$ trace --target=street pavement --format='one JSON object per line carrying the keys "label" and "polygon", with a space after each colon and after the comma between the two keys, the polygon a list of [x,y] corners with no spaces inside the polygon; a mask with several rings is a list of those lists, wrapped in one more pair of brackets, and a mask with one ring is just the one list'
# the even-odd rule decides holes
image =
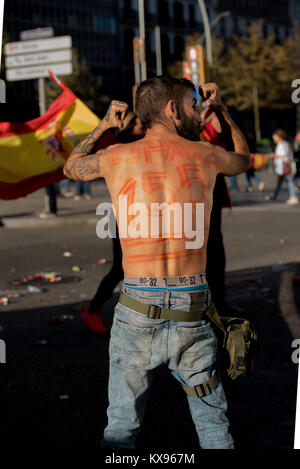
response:
{"label": "street pavement", "polygon": [[[30,447],[37,444],[51,448],[98,448],[106,422],[109,334],[97,335],[88,330],[79,317],[81,308],[93,295],[100,281],[109,270],[112,262],[112,248],[110,239],[101,240],[96,237],[96,206],[109,198],[104,182],[98,181],[92,185],[93,200],[78,200],[58,198],[58,216],[53,219],[42,220],[36,215],[43,207],[44,190],[38,191],[23,199],[0,202],[0,214],[3,225],[0,229],[0,298],[10,291],[20,292],[7,306],[0,304],[0,337],[6,343],[6,363],[0,363],[1,386],[0,399],[0,440],[3,445],[26,444]],[[246,193],[245,175],[238,176],[240,192],[232,192],[233,209],[223,209],[223,233],[227,259],[226,270],[227,304],[234,309],[234,315],[250,319],[257,328],[261,342],[262,352],[251,375],[240,383],[233,383],[226,379],[224,383],[229,405],[228,414],[237,449],[291,449],[293,445],[297,374],[298,366],[292,361],[293,341],[300,337],[300,285],[295,280],[296,275],[300,275],[300,206],[286,206],[287,192],[285,187],[277,203],[266,203],[264,199],[274,185],[274,177],[269,169],[258,174],[266,181],[266,191]],[[177,452],[197,452],[199,447],[184,393],[164,367],[156,373],[138,443],[139,448],[147,450],[167,450],[176,448]],[[103,311],[105,325],[110,329],[120,286],[118,286],[112,298],[105,303]],[[40,272],[58,272],[62,280],[53,284],[46,280],[25,280],[29,276]],[[55,324],[55,316],[69,315],[63,323]],[[40,288],[43,292],[28,292],[28,285]]]}

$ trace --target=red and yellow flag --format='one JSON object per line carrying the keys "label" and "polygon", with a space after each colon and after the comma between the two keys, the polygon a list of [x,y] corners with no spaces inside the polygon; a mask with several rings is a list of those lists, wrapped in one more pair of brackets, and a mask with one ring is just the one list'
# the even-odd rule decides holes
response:
{"label": "red and yellow flag", "polygon": [[[98,117],[61,82],[57,80],[63,91],[42,116],[24,123],[0,122],[0,199],[15,199],[26,195],[40,188],[65,178],[62,171],[65,161],[72,150],[81,140],[93,130],[100,121]],[[115,142],[103,142],[103,147]]]}

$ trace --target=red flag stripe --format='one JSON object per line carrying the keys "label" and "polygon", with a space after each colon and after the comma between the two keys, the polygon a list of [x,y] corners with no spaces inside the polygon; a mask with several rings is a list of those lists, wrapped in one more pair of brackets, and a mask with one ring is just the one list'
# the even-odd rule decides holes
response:
{"label": "red flag stripe", "polygon": [[56,100],[52,104],[46,112],[41,116],[37,118],[30,121],[24,123],[20,123],[0,122],[0,138],[8,137],[23,134],[34,132],[43,128],[47,127],[52,120],[61,112],[67,108],[74,103],[77,98],[72,91],[66,88]]}

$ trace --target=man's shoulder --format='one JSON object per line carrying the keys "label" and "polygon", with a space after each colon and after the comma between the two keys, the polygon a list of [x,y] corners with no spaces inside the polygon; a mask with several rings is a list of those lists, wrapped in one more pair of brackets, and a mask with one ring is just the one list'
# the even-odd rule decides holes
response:
{"label": "man's shoulder", "polygon": [[203,141],[193,141],[187,140],[185,139],[187,147],[193,148],[192,147],[200,152],[203,151],[208,152],[206,151],[212,152],[217,151],[218,147],[218,146],[213,144],[209,142]]}

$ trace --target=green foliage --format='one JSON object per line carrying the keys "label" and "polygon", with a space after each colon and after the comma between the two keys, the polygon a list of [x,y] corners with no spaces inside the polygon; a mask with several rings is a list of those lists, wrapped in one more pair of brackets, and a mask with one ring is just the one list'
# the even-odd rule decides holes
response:
{"label": "green foliage", "polygon": [[[257,87],[259,108],[280,109],[292,107],[291,96],[291,83],[295,78],[299,78],[300,70],[299,50],[300,35],[298,26],[295,22],[293,37],[289,37],[281,44],[276,43],[274,36],[263,38],[263,22],[259,21],[248,28],[248,36],[233,36],[233,45],[227,50],[223,39],[212,36],[213,48],[213,81],[219,85],[222,96],[227,105],[241,111],[253,109],[253,88]],[[168,67],[168,71],[173,77],[183,77],[182,61],[178,61]],[[201,35],[196,33],[188,37],[187,45],[195,45]]]}
{"label": "green foliage", "polygon": [[234,46],[220,55],[214,64],[214,79],[219,85],[226,104],[235,108],[240,111],[251,109],[253,105],[253,89],[257,87],[259,108],[280,109],[292,107],[291,96],[291,82],[299,75],[300,63],[297,53],[297,31],[293,38],[288,38],[281,44],[276,43],[274,35],[264,38],[262,32],[262,21],[248,27],[248,36],[243,37],[233,36]]}

